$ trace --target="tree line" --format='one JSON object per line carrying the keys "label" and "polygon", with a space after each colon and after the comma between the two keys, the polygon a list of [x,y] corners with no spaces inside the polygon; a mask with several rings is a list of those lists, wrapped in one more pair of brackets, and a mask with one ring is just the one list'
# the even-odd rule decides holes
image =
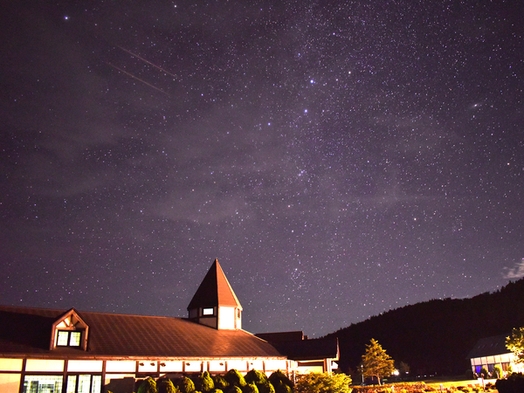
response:
{"label": "tree line", "polygon": [[462,375],[471,368],[467,355],[480,338],[510,333],[515,326],[524,326],[524,278],[515,282],[511,282],[497,291],[484,293],[469,299],[436,299],[388,311],[362,322],[354,324],[328,335],[337,337],[340,345],[340,356],[339,365],[342,371],[351,375],[358,376],[362,353],[370,339],[374,338],[382,344],[394,358],[400,360],[405,364],[409,364],[411,375]]}

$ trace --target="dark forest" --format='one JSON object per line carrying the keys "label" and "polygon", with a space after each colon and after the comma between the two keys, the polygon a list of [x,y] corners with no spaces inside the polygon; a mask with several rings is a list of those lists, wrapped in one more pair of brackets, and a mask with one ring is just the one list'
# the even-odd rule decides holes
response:
{"label": "dark forest", "polygon": [[402,362],[409,364],[411,377],[435,375],[463,375],[470,369],[468,356],[469,352],[480,338],[510,333],[512,328],[524,326],[524,278],[510,283],[495,292],[487,292],[468,299],[438,299],[407,306],[386,312],[328,335],[338,337],[340,346],[340,357],[339,366],[342,371],[352,373],[357,369],[366,344],[374,337],[397,363]]}

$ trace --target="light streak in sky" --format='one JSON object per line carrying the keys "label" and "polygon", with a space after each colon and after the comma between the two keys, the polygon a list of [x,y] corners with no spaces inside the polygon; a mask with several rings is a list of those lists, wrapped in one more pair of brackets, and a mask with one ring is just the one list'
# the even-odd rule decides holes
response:
{"label": "light streak in sky", "polygon": [[175,78],[177,77],[176,75],[155,64],[140,56],[120,46],[117,46],[118,48],[135,57],[150,65],[163,72]]}
{"label": "light streak in sky", "polygon": [[168,93],[161,89],[149,83],[129,72],[111,63],[107,62],[107,64],[119,71],[134,79],[139,81],[152,88],[164,94],[168,95]]}

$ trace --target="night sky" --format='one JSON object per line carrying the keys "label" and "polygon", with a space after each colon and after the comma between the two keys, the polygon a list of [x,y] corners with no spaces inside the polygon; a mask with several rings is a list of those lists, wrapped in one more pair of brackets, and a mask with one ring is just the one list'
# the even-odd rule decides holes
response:
{"label": "night sky", "polygon": [[1,91],[0,296],[1,304],[151,315],[187,316],[186,307],[214,259],[218,258],[244,309],[242,327],[251,332],[299,330],[314,338],[391,309],[437,298],[463,298],[494,290],[524,275],[524,6],[516,1],[300,1],[224,1],[70,1],[48,2],[3,1],[0,22],[2,58],[0,62]]}

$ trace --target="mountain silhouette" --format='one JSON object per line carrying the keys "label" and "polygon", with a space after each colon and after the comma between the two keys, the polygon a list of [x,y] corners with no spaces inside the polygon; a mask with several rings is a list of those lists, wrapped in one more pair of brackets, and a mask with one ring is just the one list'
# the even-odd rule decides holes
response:
{"label": "mountain silhouette", "polygon": [[430,375],[461,375],[471,369],[467,355],[479,339],[490,336],[505,334],[509,335],[512,328],[524,326],[524,278],[510,283],[495,292],[488,292],[466,299],[438,299],[406,306],[386,312],[327,335],[327,337],[335,336],[339,339],[340,349],[340,357],[339,366],[342,371],[351,373],[357,370],[366,346],[372,338],[376,339],[395,361],[408,363],[411,377]]}

